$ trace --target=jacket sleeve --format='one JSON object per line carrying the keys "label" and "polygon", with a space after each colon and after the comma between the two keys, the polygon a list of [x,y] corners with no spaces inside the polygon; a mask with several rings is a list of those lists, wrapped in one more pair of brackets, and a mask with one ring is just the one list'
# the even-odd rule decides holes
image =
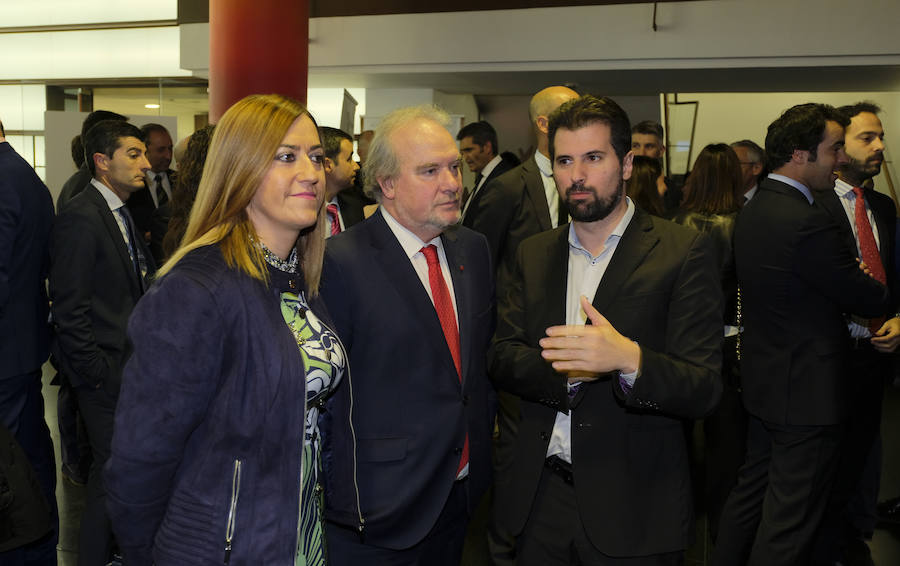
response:
{"label": "jacket sleeve", "polygon": [[842,310],[866,317],[880,316],[889,310],[891,305],[888,289],[876,280],[861,271],[855,259],[842,242],[842,237],[839,226],[822,210],[819,214],[811,214],[804,226],[798,231],[797,262],[794,267],[795,273],[808,284],[839,305]]}
{"label": "jacket sleeve", "polygon": [[628,406],[641,409],[650,409],[685,418],[701,418],[714,410],[720,399],[722,390],[721,369],[721,356],[723,336],[722,319],[722,293],[718,266],[708,238],[699,234],[693,240],[674,283],[666,312],[665,345],[664,351],[655,351],[637,340],[641,348],[641,366],[639,375],[630,391],[624,391],[618,378],[612,380],[615,392]]}
{"label": "jacket sleeve", "polygon": [[97,220],[85,215],[72,213],[60,215],[52,232],[51,245],[51,265],[49,279],[52,312],[58,346],[64,356],[67,366],[76,373],[79,379],[95,387],[101,386],[110,373],[110,361],[97,343],[91,318],[92,296],[94,290],[95,260],[98,241]]}
{"label": "jacket sleeve", "polygon": [[104,470],[107,504],[112,526],[127,564],[149,566],[152,562],[151,552],[155,535],[166,511],[174,480],[190,436],[205,417],[228,358],[224,347],[227,325],[222,319],[215,293],[202,284],[176,272],[163,279],[142,298],[129,322],[129,335],[134,345],[134,352],[124,370],[121,394],[117,405],[111,455]]}
{"label": "jacket sleeve", "polygon": [[4,311],[10,296],[10,271],[17,227],[21,217],[21,204],[20,197],[10,185],[12,179],[0,179],[0,315]]}
{"label": "jacket sleeve", "polygon": [[[504,245],[509,235],[509,229],[518,204],[512,197],[506,177],[511,175],[504,175],[491,181],[481,190],[479,209],[472,220],[471,229],[484,235],[487,240],[491,258],[492,266],[495,272],[498,268],[501,254],[504,250]],[[513,180],[518,181],[518,176]]]}
{"label": "jacket sleeve", "polygon": [[523,264],[524,248],[520,247],[517,253],[516,271],[507,281],[498,297],[497,312],[497,327],[493,343],[489,353],[489,374],[496,388],[516,395],[526,400],[543,404],[560,411],[568,412],[566,377],[555,370],[541,355],[541,350],[537,342],[542,336],[530,336],[527,327],[525,297],[529,295],[523,275]]}

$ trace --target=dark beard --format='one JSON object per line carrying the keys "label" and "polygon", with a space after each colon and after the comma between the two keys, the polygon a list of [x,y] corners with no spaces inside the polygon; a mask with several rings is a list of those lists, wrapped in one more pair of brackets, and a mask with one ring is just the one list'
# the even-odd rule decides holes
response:
{"label": "dark beard", "polygon": [[[595,188],[582,185],[573,185],[566,189],[566,196],[564,200],[564,204],[569,214],[573,220],[580,222],[595,222],[606,218],[618,207],[625,195],[624,184],[624,180],[620,179],[618,186],[614,194],[603,198],[599,197]],[[581,191],[589,191],[593,194],[594,200],[574,203],[570,200],[570,194],[576,190]]]}
{"label": "dark beard", "polygon": [[848,162],[841,167],[841,176],[845,178],[855,185],[861,185],[863,182],[876,176],[880,173],[882,162],[874,163],[866,161],[860,161],[851,157],[848,154]]}

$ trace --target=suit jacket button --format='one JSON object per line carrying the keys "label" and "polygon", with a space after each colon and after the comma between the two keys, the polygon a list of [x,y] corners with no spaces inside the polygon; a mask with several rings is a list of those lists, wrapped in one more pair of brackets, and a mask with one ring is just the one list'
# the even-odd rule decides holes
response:
{"label": "suit jacket button", "polygon": [[458,447],[454,449],[454,453],[458,455],[462,453],[462,448]]}
{"label": "suit jacket button", "polygon": [[541,439],[544,440],[548,440],[549,438],[549,434],[545,432],[541,432],[540,435]]}
{"label": "suit jacket button", "polygon": [[463,405],[468,405],[469,401],[469,397],[468,395],[464,395],[462,399]]}

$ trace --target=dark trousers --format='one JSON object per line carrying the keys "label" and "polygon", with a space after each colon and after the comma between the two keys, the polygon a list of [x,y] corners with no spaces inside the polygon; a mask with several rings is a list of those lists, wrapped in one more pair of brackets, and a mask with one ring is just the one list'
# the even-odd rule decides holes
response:
{"label": "dark trousers", "polygon": [[55,494],[56,481],[55,458],[50,434],[44,418],[44,405],[41,389],[41,370],[30,373],[0,378],[0,422],[14,436],[28,458],[51,510],[52,531],[37,541],[7,552],[0,553],[0,564],[12,566],[37,565],[53,565],[57,564],[56,547],[58,539],[58,512]]}
{"label": "dark trousers", "polygon": [[[545,466],[529,517],[522,532],[517,539],[517,566],[676,566],[683,563],[683,552],[637,557],[612,557],[602,553],[591,543],[582,525],[574,487]],[[653,512],[635,508],[635,512]]]}
{"label": "dark trousers", "polygon": [[109,561],[113,538],[105,501],[106,497],[102,479],[102,470],[110,455],[116,400],[102,388],[92,389],[85,387],[76,387],[76,392],[79,409],[84,419],[93,459],[90,470],[86,493],[85,508],[82,517],[79,538],[79,547],[78,566],[93,566],[104,565]]}
{"label": "dark trousers", "polygon": [[739,469],[743,465],[746,452],[747,426],[748,416],[743,405],[739,385],[739,376],[738,363],[734,353],[734,342],[732,338],[727,338],[723,350],[723,391],[721,401],[713,413],[703,421],[705,470],[704,479],[704,503],[707,514],[710,533],[713,542],[717,541],[722,512],[730,492],[736,486]]}
{"label": "dark trousers", "polygon": [[850,537],[870,537],[874,526],[874,517],[865,517],[876,507],[880,473],[880,438],[880,429],[883,395],[885,382],[893,373],[892,357],[888,354],[882,354],[864,344],[852,351],[849,377],[850,391],[848,402],[850,409],[845,440],[842,444],[840,462],[829,502],[816,541],[814,556],[816,562],[831,564],[844,560],[844,550]]}
{"label": "dark trousers", "polygon": [[[519,398],[509,393],[502,391],[498,391],[497,430],[493,442],[493,452],[492,459],[495,484],[506,481],[513,462],[513,451],[520,415]],[[496,516],[504,511],[496,507],[493,498],[493,487],[490,491],[491,498],[487,534],[487,544],[493,566],[515,566],[515,539],[513,535],[505,531]]]}
{"label": "dark trousers", "polygon": [[[410,548],[398,550],[379,547],[364,542],[355,530],[327,522],[325,529],[329,566],[459,566],[468,522],[467,504],[468,496],[468,480],[461,480],[454,483],[444,507],[435,525],[422,541]],[[417,521],[417,517],[409,517],[409,521]]]}
{"label": "dark trousers", "polygon": [[61,462],[83,477],[87,477],[90,464],[90,448],[85,429],[85,425],[78,409],[76,393],[67,379],[61,376],[60,385],[57,397],[57,417],[60,439],[60,448]]}
{"label": "dark trousers", "polygon": [[737,484],[730,494],[722,515],[718,540],[711,559],[712,566],[746,565],[757,566],[804,566],[809,563],[809,555],[816,531],[821,521],[837,467],[842,431],[841,426],[796,426],[771,424],[751,416],[749,421],[745,464],[741,467]]}

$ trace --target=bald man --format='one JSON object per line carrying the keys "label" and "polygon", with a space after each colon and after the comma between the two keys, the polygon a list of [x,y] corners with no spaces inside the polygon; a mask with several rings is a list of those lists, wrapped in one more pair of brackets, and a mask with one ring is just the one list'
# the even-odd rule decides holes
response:
{"label": "bald man", "polygon": [[471,206],[464,217],[463,225],[482,233],[487,237],[497,278],[498,294],[503,292],[503,279],[514,266],[516,251],[520,242],[530,236],[554,228],[568,220],[559,200],[552,174],[552,169],[549,157],[548,127],[548,116],[563,103],[579,96],[574,90],[561,86],[551,86],[540,91],[532,97],[529,107],[529,117],[536,140],[537,149],[532,157],[517,167],[491,181],[480,190],[484,193],[476,206]]}
{"label": "bald man", "polygon": [[[529,118],[536,140],[537,149],[532,157],[513,169],[491,180],[480,189],[481,197],[468,208],[461,224],[486,235],[496,275],[497,297],[503,297],[506,287],[506,282],[514,271],[516,251],[524,239],[566,223],[568,219],[557,193],[549,157],[548,116],[565,102],[580,96],[574,90],[561,86],[551,86],[540,91],[532,97],[529,107]],[[497,432],[494,439],[494,463],[495,482],[504,481],[511,456],[511,448],[517,425],[519,407],[518,398],[508,393],[498,391]],[[495,564],[512,564],[513,542],[511,537],[499,530],[498,523],[492,519],[489,536],[489,546]]]}

